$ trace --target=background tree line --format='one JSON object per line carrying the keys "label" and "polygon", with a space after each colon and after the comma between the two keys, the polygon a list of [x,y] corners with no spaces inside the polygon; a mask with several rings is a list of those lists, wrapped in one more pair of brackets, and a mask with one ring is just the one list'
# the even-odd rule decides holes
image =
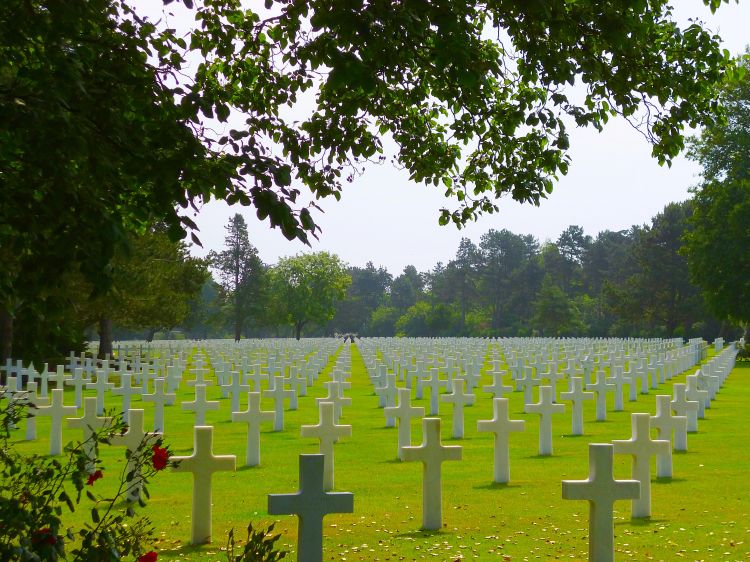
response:
{"label": "background tree line", "polygon": [[[683,239],[691,229],[692,201],[668,204],[649,224],[620,231],[602,231],[594,238],[575,225],[566,228],[556,240],[541,243],[533,236],[492,229],[483,234],[477,244],[463,237],[454,258],[422,273],[410,264],[397,276],[369,261],[364,267],[339,265],[338,293],[324,297],[319,285],[298,296],[308,309],[329,305],[326,313],[312,312],[305,316],[304,335],[329,335],[354,331],[363,336],[674,336],[710,338],[733,331],[732,323],[723,323],[710,313],[699,288],[691,283]],[[282,260],[277,266],[258,265],[255,297],[248,297],[254,311],[243,316],[241,333],[246,336],[288,336],[300,334],[289,312],[295,289],[295,277],[285,273],[289,259],[299,262],[299,257]],[[208,280],[199,296],[191,302],[189,321],[182,326],[187,337],[227,337],[236,321],[236,296],[231,283]],[[311,264],[299,263],[298,282],[303,283],[301,276],[313,268]],[[238,214],[230,223],[230,228],[244,223]],[[258,257],[253,248],[247,254],[250,260]],[[324,254],[310,254],[304,258],[309,260]]]}

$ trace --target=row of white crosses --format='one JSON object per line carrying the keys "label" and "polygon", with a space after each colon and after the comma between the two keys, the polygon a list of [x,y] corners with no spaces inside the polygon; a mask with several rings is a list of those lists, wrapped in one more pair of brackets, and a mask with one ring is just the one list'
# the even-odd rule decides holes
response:
{"label": "row of white crosses", "polygon": [[[423,445],[400,447],[403,460],[417,460],[424,463],[423,497],[423,527],[436,530],[442,526],[441,501],[440,466],[443,461],[460,459],[460,447],[445,447],[440,442],[440,418],[424,418]],[[321,441],[321,485],[323,490],[333,489],[333,464],[332,445],[337,438],[351,433],[351,426],[339,426],[334,420],[335,404],[324,399],[320,403],[320,422],[315,426],[303,426],[303,436],[318,437]],[[634,456],[634,473],[642,482],[644,467],[646,472],[645,480],[648,484],[648,462],[641,459],[657,452],[664,456],[664,443],[669,451],[669,441],[652,441],[648,434],[649,414],[633,414],[633,436],[629,441],[615,441],[615,451]],[[183,470],[193,471],[195,482],[194,514],[201,513],[194,525],[192,536],[193,542],[201,542],[210,535],[210,510],[203,509],[207,501],[210,506],[210,476],[215,469],[206,470],[201,462],[192,467],[189,461]],[[507,398],[494,398],[494,420],[480,421],[477,429],[485,431],[494,431],[496,444],[505,437],[507,443],[507,432],[522,429],[523,422],[516,420],[507,420]],[[122,444],[132,449],[146,434],[143,430],[143,410],[131,410],[131,428],[121,439]],[[187,459],[201,458],[207,448],[210,454],[206,458],[213,459],[210,437],[205,437],[207,428],[196,428],[195,454]],[[507,444],[503,463],[503,447],[496,447],[495,473],[496,481],[507,480]],[[650,514],[650,494],[644,492],[642,483],[640,499],[634,505],[633,516],[646,516]],[[52,411],[75,412],[75,407],[65,407],[62,403],[62,390],[55,389],[50,407]],[[95,410],[99,397],[86,399],[86,412],[74,427],[81,427],[84,418],[97,419]],[[542,387],[540,406],[556,406],[551,400],[551,387]],[[409,395],[399,389],[399,405],[390,408],[401,408],[402,402],[408,405]],[[138,489],[131,489],[131,499],[137,499]],[[253,400],[250,392],[248,402],[256,402],[259,412],[259,399]],[[657,405],[656,419],[660,417],[660,405]],[[326,458],[330,458],[330,465],[326,467]],[[208,513],[208,525],[206,533],[206,513]],[[345,382],[333,381],[336,386]],[[540,433],[540,451],[542,446],[542,438]],[[319,513],[321,522],[324,513]]]}

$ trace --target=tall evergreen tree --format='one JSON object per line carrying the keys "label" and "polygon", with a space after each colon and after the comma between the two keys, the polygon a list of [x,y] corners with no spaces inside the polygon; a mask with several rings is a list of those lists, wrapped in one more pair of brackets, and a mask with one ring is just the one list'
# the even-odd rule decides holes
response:
{"label": "tall evergreen tree", "polygon": [[226,228],[225,249],[220,252],[213,251],[208,254],[213,268],[218,272],[225,298],[231,309],[231,314],[233,321],[235,342],[240,340],[245,323],[249,315],[258,308],[261,296],[264,273],[264,267],[259,257],[257,249],[250,243],[247,225],[241,214],[237,213],[230,218]]}

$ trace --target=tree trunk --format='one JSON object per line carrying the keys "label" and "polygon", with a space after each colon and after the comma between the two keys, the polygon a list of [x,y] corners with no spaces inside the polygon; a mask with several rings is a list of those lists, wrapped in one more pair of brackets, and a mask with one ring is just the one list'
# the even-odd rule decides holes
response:
{"label": "tree trunk", "polygon": [[303,326],[305,322],[303,321],[299,321],[295,323],[295,338],[300,341],[301,335],[301,331]]}
{"label": "tree trunk", "polygon": [[241,318],[237,317],[235,318],[234,331],[234,336],[235,342],[239,342],[241,338],[242,326]]}
{"label": "tree trunk", "polygon": [[13,334],[14,320],[13,315],[8,311],[0,309],[0,362],[4,363],[12,357]]}
{"label": "tree trunk", "polygon": [[99,319],[98,335],[99,333],[99,349],[97,357],[99,359],[104,359],[108,356],[113,358],[112,331],[112,320],[103,317]]}
{"label": "tree trunk", "polygon": [[148,342],[152,342],[154,338],[156,330],[155,328],[149,328],[146,335],[146,341]]}

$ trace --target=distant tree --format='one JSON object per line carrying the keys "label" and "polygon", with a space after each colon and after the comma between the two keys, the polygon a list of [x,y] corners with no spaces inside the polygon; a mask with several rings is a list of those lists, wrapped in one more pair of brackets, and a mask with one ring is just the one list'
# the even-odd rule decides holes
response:
{"label": "distant tree", "polygon": [[129,236],[128,252],[120,251],[116,253],[112,263],[112,283],[106,293],[80,303],[81,314],[95,324],[99,335],[99,358],[112,353],[112,329],[114,325],[129,329],[145,329],[149,340],[157,330],[169,329],[180,324],[188,314],[190,301],[197,296],[208,276],[206,261],[189,256],[187,245],[181,242],[173,242],[161,227],[155,227],[143,234]]}
{"label": "distant tree", "polygon": [[372,262],[368,262],[364,268],[354,267],[349,267],[348,272],[353,281],[348,289],[346,298],[336,303],[336,313],[329,326],[331,332],[339,332],[364,334],[367,330],[368,324],[374,310],[385,302],[387,298],[387,291],[391,284],[392,278],[391,274],[383,267],[375,268]]}
{"label": "distant tree", "polygon": [[543,336],[554,336],[552,337],[582,335],[586,328],[583,323],[579,312],[568,295],[547,275],[544,279],[542,286],[534,303],[535,313],[533,320],[533,326]]}
{"label": "distant tree", "polygon": [[488,307],[491,329],[498,332],[502,326],[512,322],[509,309],[512,290],[511,278],[515,272],[519,271],[528,260],[532,259],[534,251],[528,244],[526,239],[505,229],[499,231],[492,229],[481,236],[479,247],[480,254],[479,283],[480,300]]}
{"label": "distant tree", "polygon": [[225,317],[222,310],[221,301],[221,286],[216,283],[213,278],[209,278],[204,283],[198,295],[189,301],[189,312],[181,325],[191,337],[204,339],[210,337],[220,337],[220,331],[225,323]]}
{"label": "distant tree", "polygon": [[262,289],[264,281],[264,267],[259,257],[257,249],[250,243],[247,225],[242,215],[238,213],[229,219],[229,223],[225,228],[227,232],[225,238],[225,249],[220,252],[212,251],[208,256],[212,267],[218,272],[221,284],[233,323],[235,342],[240,340],[246,319],[253,312],[261,308]]}
{"label": "distant tree", "polygon": [[691,144],[689,156],[702,165],[702,182],[695,190],[693,202],[693,214],[690,220],[691,230],[685,234],[685,246],[691,278],[702,290],[707,304],[720,319],[744,326],[746,342],[750,340],[750,211],[750,54],[743,57],[745,75],[740,79],[728,82],[720,98],[726,109],[727,121],[705,127],[700,137]]}
{"label": "distant tree", "polygon": [[403,311],[413,305],[422,298],[425,284],[422,277],[413,265],[407,265],[404,269],[402,273],[393,280],[390,287],[390,301],[392,306]]}
{"label": "distant tree", "polygon": [[293,326],[295,338],[300,339],[303,328],[309,323],[324,324],[333,318],[337,301],[345,298],[347,289],[351,283],[351,278],[344,263],[336,255],[325,252],[319,252],[280,259],[277,265],[271,269],[271,291],[279,317]]}
{"label": "distant tree", "polygon": [[396,324],[401,315],[400,311],[394,307],[388,306],[380,306],[373,311],[369,324],[369,331],[367,335],[379,337],[393,337],[396,333]]}

